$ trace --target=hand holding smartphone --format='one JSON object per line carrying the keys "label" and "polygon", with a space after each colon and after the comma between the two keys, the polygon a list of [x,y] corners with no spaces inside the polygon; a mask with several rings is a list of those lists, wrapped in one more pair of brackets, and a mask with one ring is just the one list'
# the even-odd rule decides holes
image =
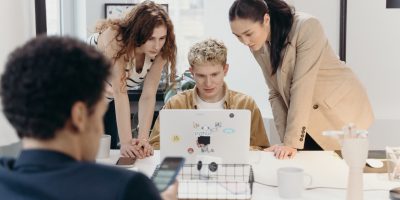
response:
{"label": "hand holding smartphone", "polygon": [[153,174],[152,179],[156,186],[159,191],[160,192],[161,192],[165,191],[168,187],[169,186],[174,183],[177,176],[181,168],[183,167],[185,160],[183,157],[166,157],[162,162],[160,166]]}

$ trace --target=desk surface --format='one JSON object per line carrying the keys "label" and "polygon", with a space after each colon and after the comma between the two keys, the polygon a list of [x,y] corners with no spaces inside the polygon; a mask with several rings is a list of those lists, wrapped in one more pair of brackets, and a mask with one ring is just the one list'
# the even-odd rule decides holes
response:
{"label": "desk surface", "polygon": [[[347,166],[343,160],[335,153],[330,151],[305,151],[299,152],[295,158],[291,160],[278,160],[273,157],[272,153],[259,151],[252,151],[250,154],[250,163],[253,167],[256,183],[254,183],[252,200],[271,199],[276,200],[280,199],[276,185],[276,170],[281,167],[288,166],[300,167],[311,176],[313,180],[311,185],[304,191],[301,199],[308,200],[319,200],[323,199],[334,200],[338,199],[343,200],[346,196],[347,175],[348,171]],[[389,199],[389,189],[396,187],[400,187],[400,182],[394,182],[388,181],[388,177],[386,173],[375,174],[375,173],[363,174],[364,182],[364,200]],[[137,170],[145,174],[150,177],[160,161],[159,155],[159,151],[155,151],[154,156],[137,161],[134,168],[130,170]],[[119,150],[112,150],[108,159],[98,159],[97,162],[100,163],[113,165],[117,160],[119,156]],[[266,186],[262,184],[271,185]]]}

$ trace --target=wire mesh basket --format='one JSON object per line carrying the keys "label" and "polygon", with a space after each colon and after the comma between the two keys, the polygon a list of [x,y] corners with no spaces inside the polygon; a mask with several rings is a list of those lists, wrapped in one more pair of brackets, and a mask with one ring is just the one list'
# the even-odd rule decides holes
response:
{"label": "wire mesh basket", "polygon": [[214,163],[210,164],[185,164],[181,170],[177,178],[179,182],[178,198],[181,199],[251,199],[254,179],[253,171],[251,165],[245,164],[218,164]]}

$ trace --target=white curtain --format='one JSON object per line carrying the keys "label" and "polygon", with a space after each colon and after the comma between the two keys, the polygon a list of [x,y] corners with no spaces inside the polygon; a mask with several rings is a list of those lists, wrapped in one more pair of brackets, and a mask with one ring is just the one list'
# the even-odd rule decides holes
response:
{"label": "white curtain", "polygon": [[[2,2],[2,12],[0,12],[0,25],[1,29],[0,31],[2,36],[0,38],[0,73],[2,73],[4,69],[4,65],[8,56],[11,51],[31,38],[35,36],[35,25],[34,0],[13,0],[11,1],[6,1]],[[2,111],[2,106],[0,106],[0,146],[2,146],[14,143],[18,141],[17,137],[14,130],[5,118]]]}

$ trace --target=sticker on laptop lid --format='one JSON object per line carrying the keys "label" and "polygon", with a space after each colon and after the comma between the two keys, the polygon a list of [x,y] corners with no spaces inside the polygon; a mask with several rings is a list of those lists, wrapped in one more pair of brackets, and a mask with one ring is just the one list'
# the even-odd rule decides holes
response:
{"label": "sticker on laptop lid", "polygon": [[173,143],[177,143],[181,141],[181,136],[179,135],[173,135],[171,136],[171,140]]}
{"label": "sticker on laptop lid", "polygon": [[235,133],[235,129],[229,128],[225,128],[224,130],[223,128],[223,133],[230,134],[231,134]]}
{"label": "sticker on laptop lid", "polygon": [[187,150],[189,154],[193,154],[194,153],[194,149],[190,147],[187,149]]}

